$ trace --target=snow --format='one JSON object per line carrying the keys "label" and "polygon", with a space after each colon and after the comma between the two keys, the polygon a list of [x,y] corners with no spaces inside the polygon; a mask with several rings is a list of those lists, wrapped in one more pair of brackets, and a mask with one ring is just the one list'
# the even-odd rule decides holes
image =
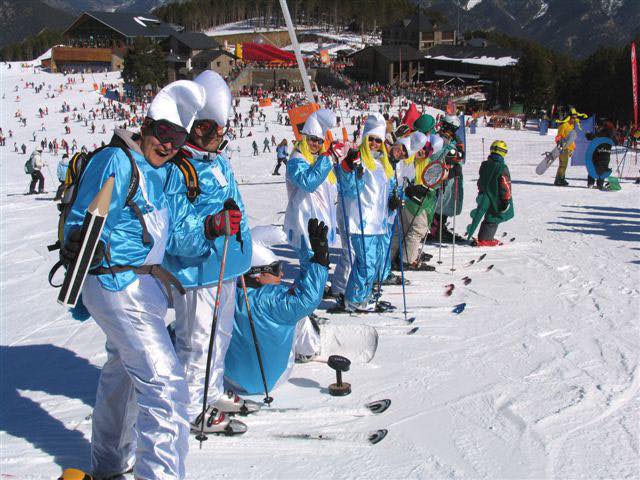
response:
{"label": "snow", "polygon": [[[376,357],[369,364],[355,365],[344,376],[354,393],[344,398],[330,397],[325,389],[336,377],[324,363],[296,364],[290,381],[274,392],[274,408],[297,408],[289,412],[264,412],[244,418],[250,429],[243,437],[210,439],[200,450],[193,439],[187,463],[189,479],[229,478],[338,479],[367,478],[639,478],[638,456],[640,391],[638,351],[640,205],[637,186],[623,180],[620,193],[586,190],[584,167],[568,167],[569,188],[552,187],[554,167],[540,178],[533,173],[542,153],[553,147],[553,137],[531,132],[478,127],[477,135],[468,135],[464,209],[455,228],[463,231],[473,207],[478,167],[491,142],[499,137],[508,143],[516,217],[498,229],[507,232],[505,246],[482,250],[456,245],[454,271],[450,272],[452,248],[444,248],[436,273],[408,273],[407,299],[409,314],[418,317],[410,327],[402,321],[400,287],[385,287],[384,298],[400,307],[396,313],[360,317],[331,316],[331,323],[350,325],[365,323],[377,327],[381,340]],[[33,147],[30,136],[42,123],[35,117],[39,106],[48,104],[47,137],[63,137],[61,103],[96,105],[98,94],[90,86],[105,76],[97,75],[50,100],[23,88],[25,80],[60,85],[64,77],[22,68],[14,62],[11,70],[0,64],[0,77],[6,98],[0,101],[0,127],[15,134],[0,151],[0,269],[2,404],[0,420],[0,472],[5,478],[54,479],[63,467],[89,468],[90,416],[99,368],[106,359],[103,334],[92,320],[78,323],[55,301],[57,291],[48,285],[46,275],[58,256],[45,248],[56,237],[57,210],[52,195],[23,196],[29,182],[22,169],[26,156],[13,153],[13,141]],[[271,176],[276,153],[251,157],[251,139],[292,137],[290,130],[274,122],[278,107],[265,108],[271,132],[258,125],[253,129],[254,137],[232,143],[232,161],[252,225],[282,223],[286,200],[284,177]],[[351,442],[347,438],[379,428],[389,428],[388,437],[376,447]],[[381,398],[391,398],[391,409],[379,416],[359,416],[358,405]],[[71,126],[80,146],[108,140],[109,135],[91,135],[80,123]],[[274,438],[277,434],[302,433],[334,434],[338,442]],[[13,114],[19,108],[28,119],[27,128],[18,126]],[[454,282],[456,287],[451,297],[444,296],[444,285]],[[48,191],[58,185],[45,167]],[[461,315],[451,314],[454,304],[468,304]],[[481,263],[466,267],[466,263],[487,252]],[[45,153],[53,173],[57,158]],[[427,246],[435,266],[437,247]],[[240,109],[248,112],[250,101],[243,97]],[[286,271],[289,280],[297,269],[291,264]],[[15,101],[14,85],[19,85],[20,102]],[[282,248],[277,253],[292,257],[292,251]],[[466,275],[473,281],[466,287],[461,280]],[[406,335],[411,327],[420,327],[415,334]]]}
{"label": "snow", "polygon": [[465,9],[468,11],[472,9],[476,6],[482,2],[482,0],[468,0]]}
{"label": "snow", "polygon": [[216,26],[202,32],[213,37],[217,36],[261,32],[286,31],[286,27],[278,28],[270,28],[266,27],[256,28],[253,23],[258,21],[256,19],[249,19],[225,24]]}
{"label": "snow", "polygon": [[436,56],[426,55],[426,58],[437,60],[456,61],[462,63],[501,67],[516,65],[520,59],[508,56],[502,57],[493,57],[483,56],[471,58],[463,58],[451,57],[444,55],[440,55]]}

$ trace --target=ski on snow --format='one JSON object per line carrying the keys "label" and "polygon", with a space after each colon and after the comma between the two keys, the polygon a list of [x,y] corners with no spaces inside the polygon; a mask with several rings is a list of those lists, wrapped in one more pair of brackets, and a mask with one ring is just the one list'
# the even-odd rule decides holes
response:
{"label": "ski on snow", "polygon": [[[339,415],[343,414],[357,416],[361,416],[378,415],[383,413],[391,406],[391,399],[382,399],[380,400],[373,401],[352,410],[346,409],[331,412],[331,415]],[[307,409],[298,407],[284,408],[274,408],[268,407],[260,410],[258,416],[262,416],[262,412],[280,413],[295,412],[300,412],[303,416],[305,412],[312,412],[316,410],[321,410],[326,407],[321,407],[314,409]]]}
{"label": "ski on snow", "polygon": [[374,445],[378,444],[385,438],[388,433],[388,429],[381,429],[367,433],[350,433],[346,432],[326,433],[304,433],[276,434],[272,436],[281,439],[289,439],[319,441],[333,441],[353,443],[360,443]]}

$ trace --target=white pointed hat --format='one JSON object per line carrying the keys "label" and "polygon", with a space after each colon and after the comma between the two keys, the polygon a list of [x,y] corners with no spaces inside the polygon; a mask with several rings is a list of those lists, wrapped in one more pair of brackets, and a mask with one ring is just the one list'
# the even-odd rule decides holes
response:
{"label": "white pointed hat", "polygon": [[334,112],[328,109],[321,109],[312,113],[307,119],[301,133],[305,135],[314,136],[324,138],[328,129],[336,127],[336,116]]}
{"label": "white pointed hat", "polygon": [[412,156],[417,152],[424,147],[428,139],[422,132],[416,131],[408,136],[398,139],[398,143],[402,144],[406,149],[408,153],[408,157]]}
{"label": "white pointed hat", "polygon": [[226,125],[228,119],[232,108],[232,94],[227,84],[219,74],[210,70],[206,70],[194,78],[194,82],[204,87],[206,96],[206,102],[204,106],[196,115],[196,119],[201,120],[213,120],[217,125],[222,126]]}
{"label": "white pointed hat", "polygon": [[287,238],[284,230],[280,227],[272,225],[264,225],[262,226],[257,226],[251,229],[252,247],[252,253],[251,266],[254,267],[269,265],[278,260],[274,253],[270,250],[269,246],[287,243]]}
{"label": "white pointed hat", "polygon": [[387,126],[386,121],[381,113],[375,112],[369,115],[365,121],[363,129],[363,138],[368,135],[377,137],[384,140],[386,136],[386,128]]}
{"label": "white pointed hat", "polygon": [[157,94],[151,103],[147,116],[155,120],[166,120],[189,131],[194,120],[197,111],[203,108],[205,103],[205,92],[202,86],[192,81],[186,80],[178,80],[167,85]]}

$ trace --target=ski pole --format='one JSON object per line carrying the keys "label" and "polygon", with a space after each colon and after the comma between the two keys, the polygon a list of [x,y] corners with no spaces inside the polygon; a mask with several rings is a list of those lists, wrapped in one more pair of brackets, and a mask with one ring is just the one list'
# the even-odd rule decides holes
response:
{"label": "ski pole", "polygon": [[241,281],[241,285],[243,290],[251,332],[259,365],[265,393],[264,403],[270,406],[274,399],[269,394],[265,373],[255,328],[250,306],[244,275],[240,275]]}
{"label": "ski pole", "polygon": [[442,265],[442,241],[443,219],[443,212],[444,182],[440,188],[440,206],[439,229],[439,240],[438,255],[438,259],[437,263]]}
{"label": "ski pole", "polygon": [[399,251],[399,256],[401,275],[402,288],[403,304],[404,312],[403,310],[404,318],[405,322],[409,323],[413,320],[415,320],[415,316],[411,321],[407,319],[407,313],[406,296],[405,285],[404,262],[402,253],[403,247],[403,233],[402,218],[400,215],[400,228],[397,229],[397,232],[400,246]]}
{"label": "ski pole", "polygon": [[452,226],[452,263],[451,272],[455,271],[455,242],[456,238],[455,227],[457,212],[458,183],[458,176],[456,176],[454,180],[454,212]]}
{"label": "ski pole", "polygon": [[205,419],[210,376],[211,364],[214,343],[220,303],[220,297],[224,275],[230,235],[230,225],[229,214],[226,209],[224,213],[225,227],[225,236],[219,276],[216,293],[216,299],[214,305],[214,309],[208,349],[203,400],[203,407],[202,407],[200,431],[196,438],[200,443],[200,448],[202,448],[202,442],[208,439],[204,432]]}

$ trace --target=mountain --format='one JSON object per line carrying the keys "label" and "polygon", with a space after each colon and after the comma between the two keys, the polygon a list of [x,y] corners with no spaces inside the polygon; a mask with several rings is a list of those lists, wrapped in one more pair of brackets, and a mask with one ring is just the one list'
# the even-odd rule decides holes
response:
{"label": "mountain", "polygon": [[588,55],[602,45],[619,45],[628,42],[640,29],[640,0],[448,0],[416,0],[423,7],[441,11],[448,17],[451,24],[458,26],[462,32],[476,30],[491,30],[526,39],[534,40],[551,49],[580,57]]}
{"label": "mountain", "polygon": [[43,0],[50,5],[73,13],[78,14],[84,11],[92,10],[107,11],[127,11],[139,13],[150,12],[156,8],[170,2],[172,0]]}
{"label": "mountain", "polygon": [[39,0],[0,0],[0,47],[14,42],[18,42],[30,35],[34,35],[45,29],[61,31],[70,25],[75,17],[71,14],[65,11],[52,7],[43,1]]}

